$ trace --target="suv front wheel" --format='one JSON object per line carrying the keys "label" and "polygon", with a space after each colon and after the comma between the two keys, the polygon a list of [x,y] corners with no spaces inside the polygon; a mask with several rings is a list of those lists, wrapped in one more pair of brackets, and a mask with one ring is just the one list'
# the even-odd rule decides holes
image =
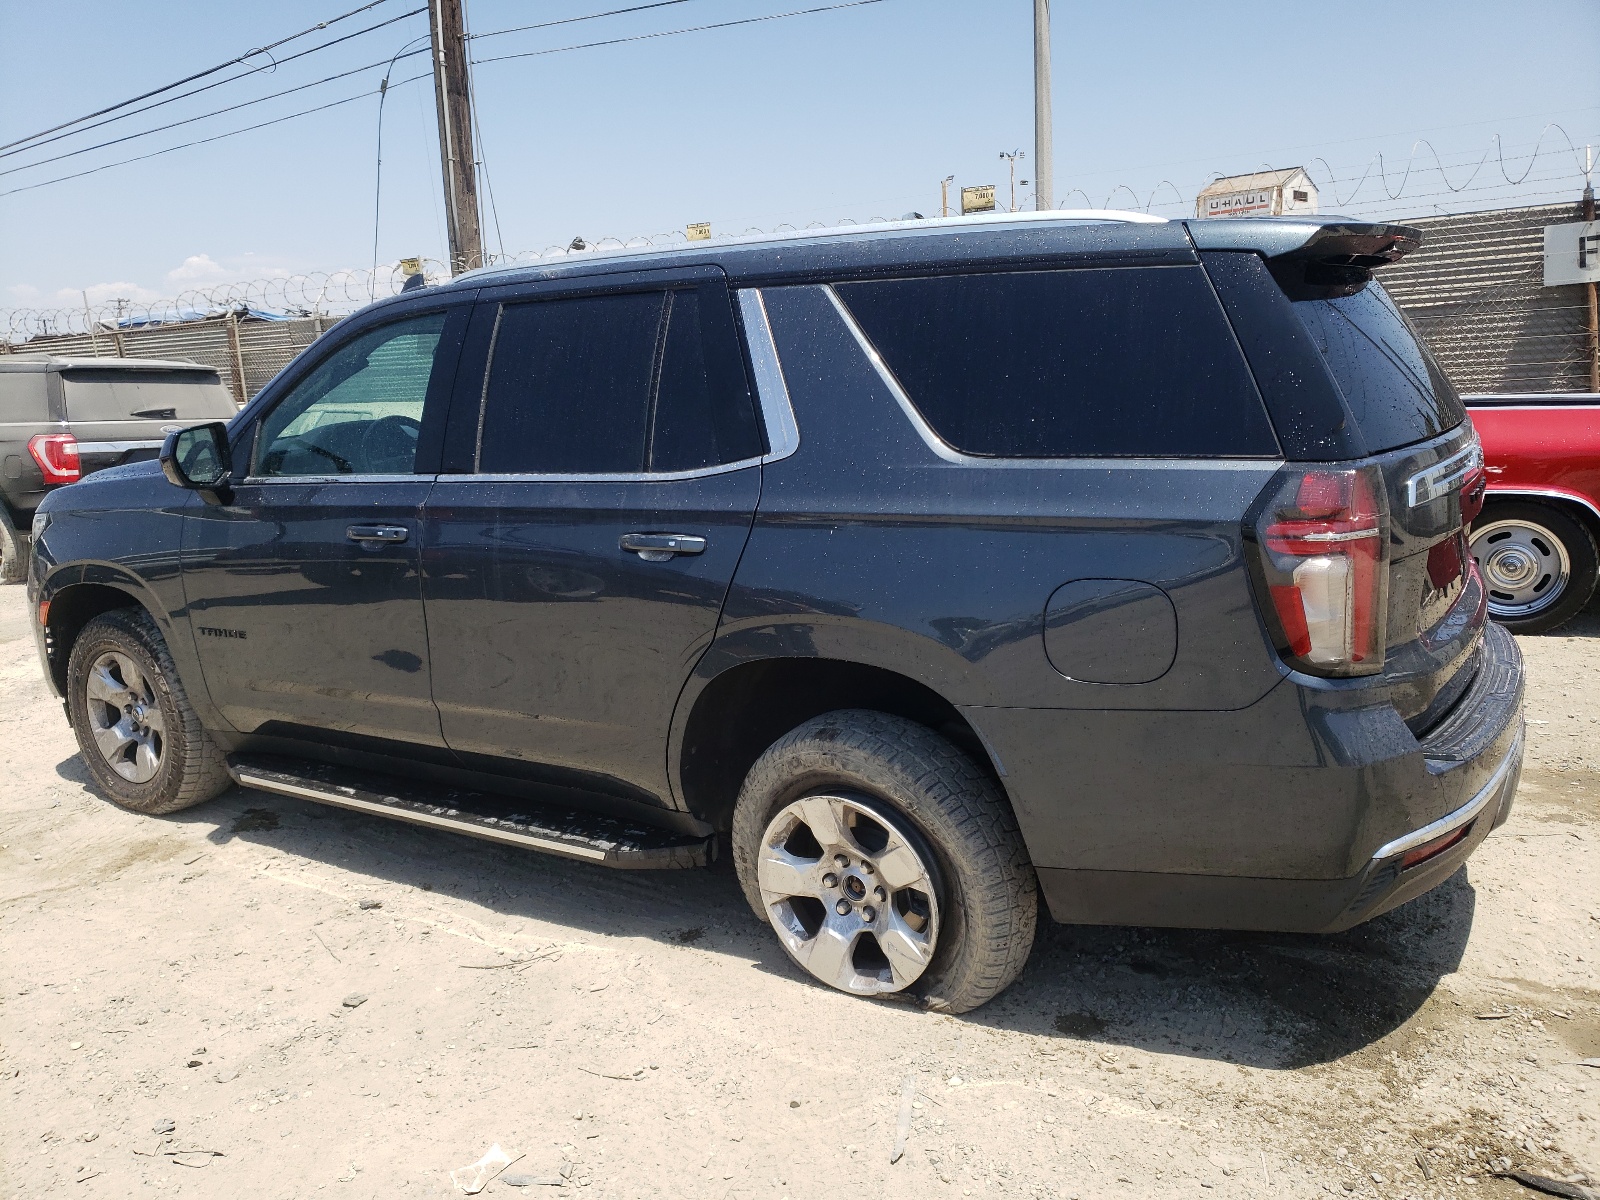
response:
{"label": "suv front wheel", "polygon": [[84,627],[73,646],[68,668],[68,699],[70,719],[86,765],[98,788],[122,808],[149,815],[169,814],[219,795],[232,783],[220,751],[204,731],[180,681],[166,644],[152,618],[140,609],[119,609],[97,616]]}
{"label": "suv front wheel", "polygon": [[745,780],[733,817],[733,854],[740,883],[753,910],[768,921],[791,959],[821,983],[855,994],[909,993],[931,1009],[960,1013],[982,1005],[1009,985],[1022,970],[1031,948],[1037,919],[1036,881],[1013,814],[994,782],[952,744],[920,724],[875,711],[838,711],[813,719],[779,740],[760,757]]}

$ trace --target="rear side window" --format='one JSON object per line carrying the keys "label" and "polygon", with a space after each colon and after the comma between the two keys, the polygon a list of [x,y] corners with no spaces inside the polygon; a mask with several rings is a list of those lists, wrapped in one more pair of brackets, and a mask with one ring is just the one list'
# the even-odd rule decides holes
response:
{"label": "rear side window", "polygon": [[477,468],[482,473],[631,473],[643,470],[653,368],[664,300],[662,292],[519,303],[502,308],[489,365]]}
{"label": "rear side window", "polygon": [[47,417],[46,393],[47,383],[45,373],[41,371],[0,371],[0,424],[45,421]]}
{"label": "rear side window", "polygon": [[1200,267],[1091,269],[950,276],[835,285],[837,291],[929,425],[948,445],[972,455],[1032,458],[1119,456],[1186,457],[1275,456],[1279,450],[1270,422],[1226,319]]}
{"label": "rear side window", "polygon": [[676,290],[507,304],[501,311],[488,371],[477,468],[481,473],[589,475],[687,471],[751,458],[761,454],[761,444],[738,350],[731,309],[723,288]]}
{"label": "rear side window", "polygon": [[650,449],[649,470],[664,472],[691,470],[753,458],[763,451],[738,352],[731,310],[723,289],[679,290],[670,294]]}
{"label": "rear side window", "polygon": [[1324,358],[1370,453],[1377,453],[1430,438],[1460,425],[1466,413],[1455,391],[1381,285],[1372,280],[1354,294],[1314,299],[1296,299],[1293,307]]}
{"label": "rear side window", "polygon": [[142,370],[118,370],[98,368],[68,369],[61,372],[67,419],[74,422],[99,422],[141,420],[198,420],[231,418],[238,408],[216,371]]}

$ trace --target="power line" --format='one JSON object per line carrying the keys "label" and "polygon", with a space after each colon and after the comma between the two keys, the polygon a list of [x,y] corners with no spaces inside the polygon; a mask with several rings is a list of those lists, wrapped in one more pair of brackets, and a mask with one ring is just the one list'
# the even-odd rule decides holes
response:
{"label": "power line", "polygon": [[569,51],[603,47],[666,37],[766,22],[794,17],[855,8],[884,2],[884,0],[852,0],[846,3],[839,3],[813,8],[658,32],[621,37],[577,45],[477,59],[479,65],[522,58],[542,56]]}
{"label": "power line", "polygon": [[469,40],[474,40],[527,31],[542,29],[590,20],[672,6],[690,2],[690,0],[656,0],[656,2],[591,14],[469,35]]}
{"label": "power line", "polygon": [[[107,114],[247,61],[264,53],[272,59],[271,50],[388,2],[388,0],[371,0],[367,4],[261,47],[256,48],[225,62],[106,107],[8,143],[0,144],[0,150],[9,149]],[[272,65],[278,65],[275,58]]]}
{"label": "power line", "polygon": [[[242,128],[130,158],[109,163],[72,174],[0,192],[0,198],[97,173],[110,168],[146,160],[180,150],[217,141],[337,107],[372,96],[374,91],[367,91],[356,95]],[[391,89],[408,83],[430,78],[430,74],[420,74],[390,85]]]}
{"label": "power line", "polygon": [[[535,56],[540,56],[756,23],[878,4],[884,0],[851,0],[849,2],[706,25],[477,60],[478,64]],[[3,197],[79,178],[118,166],[144,161],[169,153],[221,140],[343,105],[373,95],[372,90],[350,97],[245,127],[77,172],[0,192]],[[388,85],[394,87],[428,77],[420,75]]]}
{"label": "power line", "polygon": [[[383,60],[233,105],[113,139],[0,171],[0,177],[154,134],[183,126],[293,94],[368,71],[398,60]],[[428,53],[428,47],[397,56],[401,59]]]}
{"label": "power line", "polygon": [[[223,79],[124,113],[118,114],[78,129],[71,129],[50,138],[34,141],[27,145],[10,144],[18,148],[0,150],[0,159],[32,151],[66,138],[79,135],[129,117],[247,78],[262,69],[256,68],[246,74]],[[366,28],[275,61],[273,69],[425,12],[427,8],[418,8]],[[303,88],[292,88],[287,90],[146,131],[157,132],[295,92]],[[316,83],[330,82],[383,64],[381,60],[376,63],[329,77]],[[104,142],[86,149],[95,149],[144,135],[136,134]],[[58,160],[85,151],[74,151],[51,159],[39,160],[31,165]]]}

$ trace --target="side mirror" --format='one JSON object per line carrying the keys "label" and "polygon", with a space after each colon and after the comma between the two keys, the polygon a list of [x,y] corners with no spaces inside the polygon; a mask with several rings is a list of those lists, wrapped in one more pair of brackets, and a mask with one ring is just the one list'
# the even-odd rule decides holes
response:
{"label": "side mirror", "polygon": [[231,459],[226,425],[222,422],[213,422],[173,432],[166,437],[160,455],[162,469],[169,481],[178,487],[203,492],[210,499],[220,499],[218,493],[225,490],[231,474]]}

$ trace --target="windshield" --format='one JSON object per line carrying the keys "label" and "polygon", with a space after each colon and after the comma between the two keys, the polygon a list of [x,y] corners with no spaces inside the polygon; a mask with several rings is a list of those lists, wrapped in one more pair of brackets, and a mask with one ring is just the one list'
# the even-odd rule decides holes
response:
{"label": "windshield", "polygon": [[1452,385],[1382,286],[1373,280],[1352,295],[1295,301],[1293,307],[1320,350],[1371,453],[1378,453],[1429,438],[1460,425],[1466,413]]}

